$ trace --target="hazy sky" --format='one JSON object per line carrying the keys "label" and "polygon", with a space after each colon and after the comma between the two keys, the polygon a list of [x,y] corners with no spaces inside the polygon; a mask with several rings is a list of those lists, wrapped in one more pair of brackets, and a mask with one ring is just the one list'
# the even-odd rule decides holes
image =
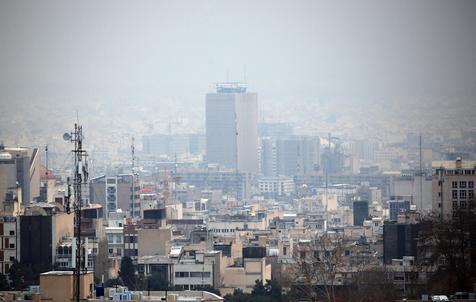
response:
{"label": "hazy sky", "polygon": [[236,80],[242,80],[244,67],[251,87],[260,93],[272,97],[280,95],[318,97],[341,96],[476,95],[476,1],[414,1],[298,1],[261,0],[241,1],[103,1],[36,1],[0,0],[0,100],[2,104],[17,98],[26,99],[57,97],[120,97],[185,95],[203,101],[204,95],[215,81]]}

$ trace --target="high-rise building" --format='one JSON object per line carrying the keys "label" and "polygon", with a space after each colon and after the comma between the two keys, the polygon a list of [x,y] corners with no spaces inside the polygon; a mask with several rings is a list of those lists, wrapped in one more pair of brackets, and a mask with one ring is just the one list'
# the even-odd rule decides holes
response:
{"label": "high-rise building", "polygon": [[316,172],[319,167],[319,151],[320,141],[319,137],[309,136],[290,136],[290,137],[276,140],[277,175],[283,175],[292,177],[298,175],[309,175]]}
{"label": "high-rise building", "polygon": [[269,137],[265,137],[260,139],[259,161],[260,163],[260,174],[267,177],[273,176],[277,176],[277,159],[276,144],[276,140]]}
{"label": "high-rise building", "polygon": [[5,201],[6,193],[17,192],[17,186],[21,191],[21,197],[23,206],[28,206],[30,202],[39,198],[40,194],[40,171],[38,149],[34,147],[34,149],[18,147],[19,148],[7,148],[0,144],[0,208],[3,212],[3,202]]}
{"label": "high-rise building", "polygon": [[457,216],[460,211],[469,211],[474,210],[475,203],[474,200],[474,186],[476,182],[476,161],[463,161],[460,157],[453,161],[436,161],[432,163],[433,176],[432,177],[432,201],[433,211],[445,218]]}
{"label": "high-rise building", "polygon": [[218,164],[224,167],[236,169],[242,172],[253,173],[258,173],[259,166],[258,161],[258,107],[257,94],[248,92],[246,84],[242,83],[218,83],[216,93],[210,93],[206,95],[206,138],[207,162]]}

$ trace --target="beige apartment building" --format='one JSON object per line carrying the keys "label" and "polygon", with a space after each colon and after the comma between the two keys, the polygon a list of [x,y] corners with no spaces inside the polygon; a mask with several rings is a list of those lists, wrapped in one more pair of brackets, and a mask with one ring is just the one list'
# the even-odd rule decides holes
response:
{"label": "beige apartment building", "polygon": [[453,161],[433,161],[432,166],[433,173],[432,180],[432,208],[434,212],[443,217],[448,218],[457,216],[460,211],[470,211],[475,209],[474,204],[474,186],[476,182],[476,161],[463,161],[460,157]]}

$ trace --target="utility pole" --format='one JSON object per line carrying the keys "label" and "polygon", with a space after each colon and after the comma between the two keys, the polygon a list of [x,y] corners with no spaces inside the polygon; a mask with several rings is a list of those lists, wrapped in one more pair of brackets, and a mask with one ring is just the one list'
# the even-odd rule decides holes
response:
{"label": "utility pole", "polygon": [[326,226],[325,231],[327,234],[327,230],[329,225],[328,205],[328,177],[329,169],[331,158],[331,134],[329,131],[328,135],[328,139],[329,147],[328,157],[326,163],[325,182],[325,196],[326,202],[325,206],[326,218]]}
{"label": "utility pole", "polygon": [[[75,264],[74,273],[74,280],[73,301],[78,302],[80,301],[80,281],[81,273],[86,271],[87,264],[83,261],[84,257],[82,253],[83,245],[81,235],[81,217],[82,199],[81,194],[83,185],[87,184],[88,178],[87,152],[83,148],[83,138],[82,127],[75,122],[74,130],[69,133],[64,133],[63,139],[71,142],[75,145],[72,151],[74,162],[73,190],[74,198],[74,202],[73,206],[74,212],[74,231],[76,242]],[[68,215],[70,212],[70,193],[68,193],[66,204],[66,208]],[[68,191],[70,191],[69,188],[69,177],[68,180]]]}
{"label": "utility pole", "polygon": [[45,155],[46,173],[45,171],[46,176],[45,193],[45,202],[48,202],[48,187],[49,171],[48,154],[48,145],[45,145]]}

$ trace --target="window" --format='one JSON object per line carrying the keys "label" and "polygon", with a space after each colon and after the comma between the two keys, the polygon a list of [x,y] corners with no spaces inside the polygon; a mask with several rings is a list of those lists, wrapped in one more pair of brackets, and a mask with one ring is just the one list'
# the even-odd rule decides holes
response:
{"label": "window", "polygon": [[175,272],[175,277],[178,278],[182,278],[189,277],[189,272]]}
{"label": "window", "polygon": [[460,190],[460,199],[466,199],[467,195],[467,191],[465,190]]}
{"label": "window", "polygon": [[12,230],[8,233],[12,236],[16,235],[14,234],[16,233]]}
{"label": "window", "polygon": [[10,243],[9,246],[9,248],[13,249],[14,247],[15,249],[15,244],[14,243]]}
{"label": "window", "polygon": [[466,188],[466,181],[460,181],[459,185],[461,189],[462,188]]}
{"label": "window", "polygon": [[474,188],[474,181],[468,181],[468,188]]}
{"label": "window", "polygon": [[457,188],[458,187],[458,183],[455,181],[453,181],[452,184],[452,188]]}
{"label": "window", "polygon": [[113,249],[109,249],[108,252],[109,250],[109,254],[113,254]]}
{"label": "window", "polygon": [[473,199],[474,197],[474,190],[469,190],[468,193],[468,197],[469,199]]}
{"label": "window", "polygon": [[471,199],[468,203],[468,207],[469,209],[473,209],[474,207],[474,201],[472,200]]}
{"label": "window", "polygon": [[460,206],[462,209],[466,209],[467,204],[466,201],[461,201]]}
{"label": "window", "polygon": [[10,260],[12,263],[15,259],[15,257],[14,256],[10,256]]}
{"label": "window", "polygon": [[201,278],[202,276],[202,272],[190,272],[190,277],[195,278]]}
{"label": "window", "polygon": [[458,197],[458,191],[456,190],[452,190],[452,197],[453,199],[457,199]]}
{"label": "window", "polygon": [[283,247],[283,255],[286,255],[287,253],[287,247]]}
{"label": "window", "polygon": [[458,202],[457,201],[453,201],[452,204],[453,211],[454,210],[456,210],[458,206]]}

